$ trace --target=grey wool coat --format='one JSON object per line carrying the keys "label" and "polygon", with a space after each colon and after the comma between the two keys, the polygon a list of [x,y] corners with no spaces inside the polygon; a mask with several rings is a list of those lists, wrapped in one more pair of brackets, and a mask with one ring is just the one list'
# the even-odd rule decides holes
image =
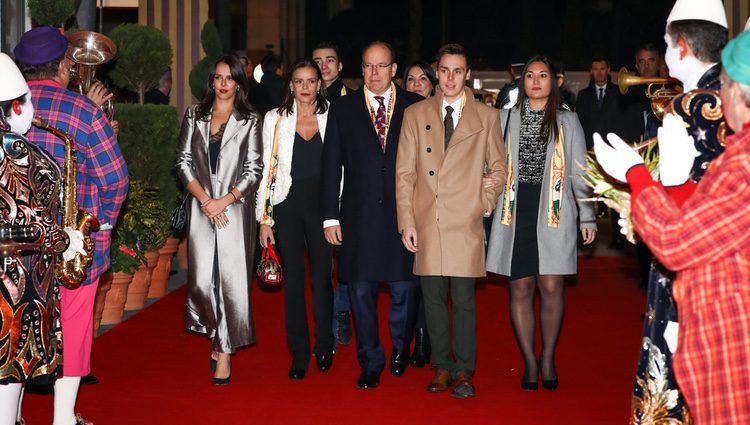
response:
{"label": "grey wool coat", "polygon": [[[593,203],[580,200],[590,197],[591,190],[582,178],[585,150],[585,140],[583,131],[576,113],[568,111],[558,111],[558,128],[562,125],[564,137],[565,179],[560,209],[560,223],[558,228],[549,227],[547,223],[547,214],[549,203],[549,192],[551,160],[555,149],[555,141],[551,140],[548,145],[545,163],[545,171],[537,214],[537,235],[539,262],[539,274],[563,275],[576,273],[577,257],[577,245],[579,230],[586,228],[593,229],[597,228]],[[514,243],[516,217],[519,212],[514,210],[510,225],[501,224],[503,192],[500,194],[492,223],[486,264],[488,271],[509,277]],[[518,176],[520,113],[519,107],[510,108],[509,132],[514,176]],[[509,109],[501,112],[501,124],[505,126]],[[580,225],[577,221],[580,215]]]}
{"label": "grey wool coat", "polygon": [[[176,171],[184,186],[196,178],[208,195],[215,198],[225,195],[234,187],[242,193],[241,199],[227,207],[228,226],[221,229],[215,227],[201,211],[199,201],[190,195],[187,209],[189,218],[187,231],[189,255],[188,278],[185,311],[185,324],[188,329],[212,336],[217,332],[217,311],[226,319],[228,331],[228,346],[214,348],[224,352],[233,352],[235,347],[251,344],[255,339],[250,300],[250,283],[252,278],[256,228],[254,213],[255,197],[263,169],[262,154],[263,148],[259,121],[255,115],[244,121],[235,110],[228,120],[221,143],[216,170],[216,188],[212,186],[208,149],[210,129],[210,116],[204,120],[197,120],[195,114],[196,105],[192,105],[186,112],[178,140]],[[218,252],[218,272],[220,288],[217,306],[213,307],[213,268],[215,252]]]}

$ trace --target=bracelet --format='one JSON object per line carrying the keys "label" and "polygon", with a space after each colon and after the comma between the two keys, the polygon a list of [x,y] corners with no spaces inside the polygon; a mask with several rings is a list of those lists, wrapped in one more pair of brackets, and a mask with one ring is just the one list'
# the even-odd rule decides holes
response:
{"label": "bracelet", "polygon": [[234,195],[233,191],[230,190],[229,194],[234,198],[234,202],[236,202],[238,200],[236,196],[237,195]]}

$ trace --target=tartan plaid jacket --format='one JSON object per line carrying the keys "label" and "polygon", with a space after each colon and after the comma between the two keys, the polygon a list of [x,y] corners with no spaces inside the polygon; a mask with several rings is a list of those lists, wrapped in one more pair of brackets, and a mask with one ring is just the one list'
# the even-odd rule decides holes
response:
{"label": "tartan plaid jacket", "polygon": [[[86,97],[64,88],[54,80],[37,80],[28,82],[35,111],[35,116],[42,118],[50,125],[68,133],[74,138],[78,165],[77,176],[77,201],[80,207],[95,215],[101,224],[109,223],[114,226],[127,193],[128,185],[128,173],[126,165],[109,122],[95,103]],[[87,279],[82,285],[89,285],[109,268],[110,231],[101,230],[92,234],[95,245],[94,259],[87,273]],[[62,167],[65,157],[64,142],[55,135],[32,126],[27,138],[49,152]]]}
{"label": "tartan plaid jacket", "polygon": [[750,316],[750,126],[746,124],[743,130],[727,139],[725,152],[712,162],[694,192],[681,207],[677,206],[661,185],[652,180],[645,166],[634,167],[627,175],[632,189],[632,210],[634,227],[655,255],[666,267],[677,272],[673,287],[673,295],[678,304],[680,323],[678,347],[673,361],[677,380],[697,423],[750,423]]}

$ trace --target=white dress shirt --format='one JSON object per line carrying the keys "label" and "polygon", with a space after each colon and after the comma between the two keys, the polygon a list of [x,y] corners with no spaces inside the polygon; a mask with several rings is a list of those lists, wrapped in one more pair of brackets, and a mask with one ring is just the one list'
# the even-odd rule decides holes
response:
{"label": "white dress shirt", "polygon": [[457,100],[449,104],[444,98],[442,102],[441,114],[444,122],[445,122],[445,118],[447,114],[446,107],[450,105],[453,109],[451,115],[453,120],[453,124],[454,130],[458,127],[458,122],[461,117],[461,106],[463,99],[463,95],[457,99]]}

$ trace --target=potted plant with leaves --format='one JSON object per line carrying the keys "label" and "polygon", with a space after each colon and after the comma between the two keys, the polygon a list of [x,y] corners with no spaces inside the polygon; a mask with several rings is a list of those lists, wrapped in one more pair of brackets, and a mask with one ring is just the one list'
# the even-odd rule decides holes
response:
{"label": "potted plant with leaves", "polygon": [[98,333],[99,324],[116,324],[121,322],[129,288],[132,281],[135,270],[141,265],[144,260],[143,254],[133,227],[133,223],[123,224],[125,214],[121,214],[120,221],[113,232],[110,253],[111,271],[103,276],[98,289],[95,307],[95,329]]}
{"label": "potted plant with leaves", "polygon": [[63,27],[64,23],[76,12],[76,0],[28,0],[27,4],[28,6],[30,15],[33,21],[40,25],[47,25],[57,27]]}
{"label": "potted plant with leaves", "polygon": [[157,189],[138,180],[131,180],[127,199],[121,214],[120,225],[132,230],[141,257],[142,263],[134,273],[132,282],[128,290],[127,302],[124,306],[125,310],[135,310],[143,308],[151,283],[151,276],[159,257],[158,251],[164,244],[170,234],[169,221],[165,220],[166,213],[162,204],[159,199]]}
{"label": "potted plant with leaves", "polygon": [[158,86],[159,79],[172,63],[172,50],[169,40],[162,31],[154,27],[135,24],[124,24],[111,31],[110,38],[116,43],[118,54],[115,65],[109,75],[116,85],[133,91],[138,94],[139,103],[143,105],[145,93],[149,90]]}

